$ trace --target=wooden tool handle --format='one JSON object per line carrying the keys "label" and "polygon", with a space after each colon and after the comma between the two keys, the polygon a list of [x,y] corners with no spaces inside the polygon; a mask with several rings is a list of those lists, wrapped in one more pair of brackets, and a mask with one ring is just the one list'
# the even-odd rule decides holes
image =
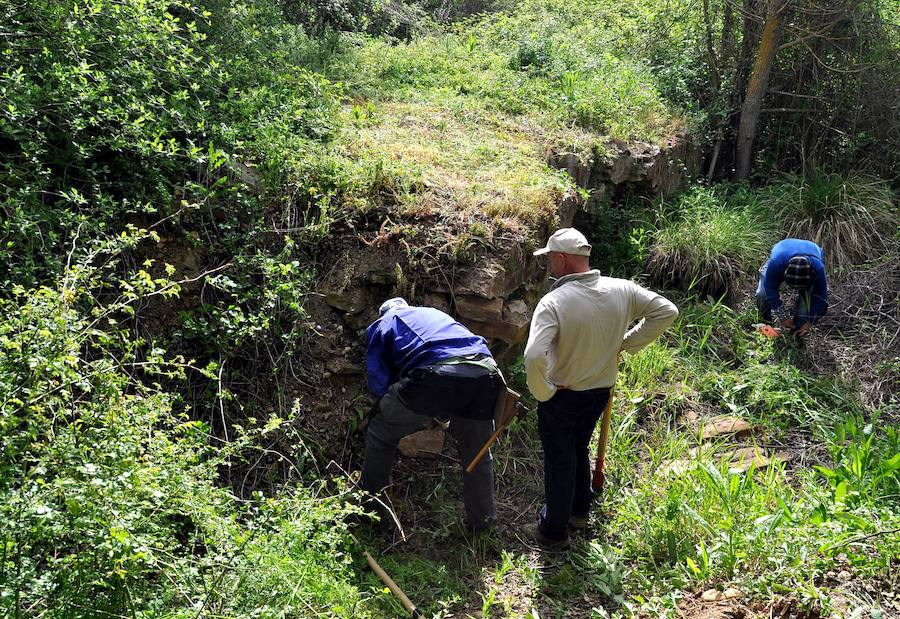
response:
{"label": "wooden tool handle", "polygon": [[506,426],[499,426],[485,443],[480,450],[465,469],[466,473],[471,474],[474,469],[487,453],[492,445],[494,444]]}
{"label": "wooden tool handle", "polygon": [[[596,492],[602,492],[605,481],[605,457],[607,449],[612,410],[615,388],[615,384],[611,387],[608,400],[602,416],[601,430],[596,461],[592,479],[592,489]],[[617,354],[616,367],[618,368],[621,362],[621,351]]]}
{"label": "wooden tool handle", "polygon": [[415,606],[398,586],[367,551],[364,551],[364,555],[369,565],[373,571],[391,591],[395,597],[399,600],[404,608],[409,612],[411,617],[415,619],[421,618],[422,616]]}
{"label": "wooden tool handle", "polygon": [[607,448],[613,400],[613,390],[611,390],[606,407],[603,412],[601,426],[601,430],[598,448],[598,453],[592,479],[592,489],[600,493],[603,489],[605,478],[604,470],[605,464],[605,457]]}

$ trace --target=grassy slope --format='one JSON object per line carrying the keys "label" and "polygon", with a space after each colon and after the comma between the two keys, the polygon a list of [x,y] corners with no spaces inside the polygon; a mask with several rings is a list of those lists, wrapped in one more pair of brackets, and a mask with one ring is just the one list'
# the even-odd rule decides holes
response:
{"label": "grassy slope", "polygon": [[524,120],[491,113],[459,97],[436,104],[421,102],[383,102],[350,108],[346,113],[347,123],[342,138],[342,147],[350,157],[364,159],[381,158],[389,169],[403,181],[403,187],[398,196],[401,214],[425,214],[431,211],[446,213],[480,213],[490,218],[502,218],[507,226],[532,225],[552,218],[563,193],[568,190],[571,181],[564,175],[548,167],[542,156],[541,143],[545,136],[543,129]]}
{"label": "grassy slope", "polygon": [[380,40],[363,38],[347,42],[347,48],[329,62],[326,73],[343,82],[353,102],[345,110],[345,127],[340,140],[344,152],[357,161],[383,158],[390,173],[398,178],[398,199],[406,209],[447,212],[478,210],[504,226],[529,226],[552,219],[554,206],[572,182],[547,165],[547,153],[557,144],[589,155],[593,147],[612,139],[662,140],[682,127],[682,120],[663,100],[646,66],[607,46],[613,34],[607,24],[593,25],[581,11],[538,6],[487,16],[446,31],[439,30],[406,43],[390,44]]}

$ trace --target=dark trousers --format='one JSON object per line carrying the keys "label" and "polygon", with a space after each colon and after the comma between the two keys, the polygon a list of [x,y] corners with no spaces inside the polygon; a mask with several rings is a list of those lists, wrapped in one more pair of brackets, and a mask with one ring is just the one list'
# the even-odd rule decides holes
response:
{"label": "dark trousers", "polygon": [[[429,427],[433,418],[449,419],[451,431],[456,439],[461,466],[464,470],[493,432],[494,428],[493,412],[498,392],[502,382],[498,375],[476,366],[458,364],[416,369],[406,378],[393,384],[379,404],[379,412],[371,420],[367,429],[365,455],[361,478],[362,488],[376,495],[388,486],[391,471],[400,439],[407,435]],[[468,524],[475,529],[483,528],[495,520],[494,484],[492,455],[488,452],[471,474],[463,472],[463,492]]]}
{"label": "dark trousers", "polygon": [[594,494],[591,488],[591,472],[589,446],[591,436],[609,398],[610,389],[604,388],[584,391],[560,390],[549,401],[538,403],[538,428],[544,453],[544,471],[545,503],[540,513],[539,528],[546,537],[557,540],[565,537],[570,515],[582,517],[588,514]]}

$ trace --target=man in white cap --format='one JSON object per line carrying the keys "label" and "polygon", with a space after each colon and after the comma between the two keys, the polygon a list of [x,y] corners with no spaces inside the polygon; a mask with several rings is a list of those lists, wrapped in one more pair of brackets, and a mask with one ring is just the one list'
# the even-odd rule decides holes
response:
{"label": "man in white cap", "polygon": [[679,311],[670,301],[628,280],[605,277],[588,265],[591,248],[583,234],[572,228],[563,228],[552,234],[546,246],[533,253],[548,256],[550,273],[557,278],[550,290],[538,303],[533,316],[525,352],[525,365],[529,390],[538,401],[538,427],[544,453],[545,502],[540,512],[538,523],[527,532],[544,547],[567,548],[570,544],[567,528],[585,529],[593,496],[588,445],[597,421],[605,407],[616,379],[618,353],[623,350],[633,355],[656,339],[677,317]]}
{"label": "man in white cap", "polygon": [[[448,420],[457,443],[461,467],[465,467],[493,433],[495,403],[503,382],[484,338],[474,334],[447,314],[434,308],[410,306],[400,297],[386,300],[379,309],[380,317],[368,327],[366,334],[368,382],[370,392],[379,399],[375,414],[368,424],[364,460],[360,483],[364,490],[376,496],[387,487],[398,443],[405,436],[431,426],[433,419]],[[489,452],[471,473],[463,473],[463,491],[468,530],[479,531],[489,527],[495,521],[495,513],[492,458]]]}

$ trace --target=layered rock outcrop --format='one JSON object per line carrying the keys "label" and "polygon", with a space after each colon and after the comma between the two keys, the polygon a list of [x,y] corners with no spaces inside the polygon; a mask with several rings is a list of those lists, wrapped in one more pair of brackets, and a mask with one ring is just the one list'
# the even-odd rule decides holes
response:
{"label": "layered rock outcrop", "polygon": [[[320,288],[327,304],[340,313],[351,328],[362,328],[376,318],[378,305],[388,296],[403,295],[411,302],[436,307],[450,313],[501,351],[512,349],[526,339],[531,315],[530,310],[544,289],[544,264],[531,256],[532,246],[522,234],[508,234],[488,239],[469,265],[441,264],[440,260],[426,260],[410,245],[429,242],[429,225],[425,222],[415,240],[407,243],[397,237],[380,243],[368,242],[364,235],[356,234],[358,240],[348,239],[321,281]],[[627,144],[614,142],[596,146],[589,157],[563,152],[549,154],[549,164],[566,170],[584,192],[566,194],[559,205],[557,226],[571,226],[579,211],[590,213],[603,203],[608,203],[626,188],[651,196],[667,196],[680,189],[699,167],[700,152],[685,135],[676,135],[664,146],[640,142]],[[542,241],[550,230],[537,230],[532,236]]]}

